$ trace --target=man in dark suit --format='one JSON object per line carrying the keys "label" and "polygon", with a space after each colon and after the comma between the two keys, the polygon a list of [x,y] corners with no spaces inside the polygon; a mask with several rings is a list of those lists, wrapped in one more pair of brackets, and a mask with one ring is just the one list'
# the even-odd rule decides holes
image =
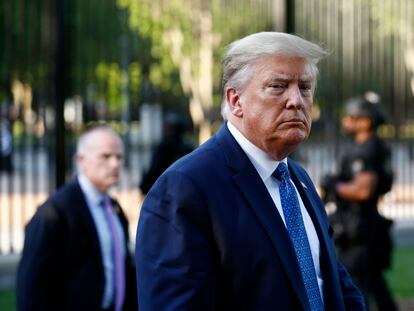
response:
{"label": "man in dark suit", "polygon": [[76,157],[79,175],[52,195],[37,211],[26,227],[24,247],[17,275],[17,309],[22,311],[37,310],[89,310],[137,310],[135,272],[132,259],[128,251],[128,222],[118,203],[107,194],[108,189],[118,182],[122,164],[123,146],[121,139],[110,127],[99,125],[88,129],[79,139]]}
{"label": "man in dark suit", "polygon": [[178,159],[194,150],[189,144],[185,143],[184,139],[185,129],[185,123],[183,117],[178,114],[173,113],[169,113],[164,116],[163,129],[163,136],[161,142],[158,144],[153,153],[149,169],[143,174],[139,189],[145,196],[151,187],[162,173],[173,163]]}
{"label": "man in dark suit", "polygon": [[311,124],[311,112],[317,72],[316,62],[327,54],[317,45],[292,35],[273,32],[264,32],[248,36],[231,44],[227,49],[223,62],[223,88],[225,101],[222,113],[228,121],[209,141],[171,166],[158,180],[149,192],[142,207],[137,233],[136,253],[139,311],[156,310],[336,310],[364,310],[363,298],[346,271],[336,259],[330,226],[322,203],[307,173],[295,162],[286,157],[309,136]]}

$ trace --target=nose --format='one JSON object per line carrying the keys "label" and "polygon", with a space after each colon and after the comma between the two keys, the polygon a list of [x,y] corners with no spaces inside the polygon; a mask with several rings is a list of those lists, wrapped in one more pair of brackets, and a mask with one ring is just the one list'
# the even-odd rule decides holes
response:
{"label": "nose", "polygon": [[288,94],[287,106],[286,104],[287,109],[291,109],[302,110],[304,106],[303,98],[300,91],[299,87],[297,85],[295,86],[291,86],[288,90]]}
{"label": "nose", "polygon": [[114,168],[120,169],[119,168],[121,167],[122,161],[121,157],[117,156],[112,156],[110,159],[110,165]]}

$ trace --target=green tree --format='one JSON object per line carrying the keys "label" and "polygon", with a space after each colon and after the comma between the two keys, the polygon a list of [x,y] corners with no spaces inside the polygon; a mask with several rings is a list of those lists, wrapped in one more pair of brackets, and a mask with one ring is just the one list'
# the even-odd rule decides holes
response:
{"label": "green tree", "polygon": [[[144,56],[147,43],[129,29],[125,12],[116,6],[116,1],[82,0],[62,0],[65,8],[62,16],[57,16],[56,1],[48,0],[30,0],[15,1],[7,0],[0,7],[0,61],[0,102],[10,99],[13,85],[23,85],[34,94],[30,101],[35,111],[38,98],[42,97],[42,103],[53,103],[48,96],[53,94],[55,62],[59,34],[55,32],[59,18],[63,18],[63,26],[66,60],[65,83],[65,96],[70,97],[78,94],[86,101],[102,102],[112,117],[119,117],[125,93],[131,102],[138,106],[143,74],[143,66],[150,60]],[[137,59],[139,54],[140,63],[132,59]],[[30,115],[37,112],[30,110]]]}
{"label": "green tree", "polygon": [[[219,65],[224,46],[234,39],[250,33],[271,28],[272,22],[271,0],[242,0],[236,1],[214,0],[116,0],[119,7],[129,11],[129,26],[141,36],[151,40],[151,55],[155,61],[149,68],[149,76],[152,83],[163,90],[172,90],[177,87],[177,82],[184,93],[189,97],[189,111],[194,124],[199,131],[199,142],[203,141],[211,135],[211,121],[209,117],[214,106],[219,104],[220,92]],[[179,81],[168,79],[175,70],[179,72]]]}

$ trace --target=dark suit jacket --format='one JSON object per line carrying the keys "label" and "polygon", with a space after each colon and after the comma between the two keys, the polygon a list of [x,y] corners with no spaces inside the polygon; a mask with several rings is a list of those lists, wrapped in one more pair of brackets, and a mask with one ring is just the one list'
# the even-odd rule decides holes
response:
{"label": "dark suit jacket", "polygon": [[[104,273],[98,235],[92,216],[87,206],[86,200],[76,178],[64,186],[49,198],[38,210],[26,227],[24,248],[17,275],[17,309],[23,311],[30,310],[73,310],[86,310],[90,311],[101,310],[104,286]],[[126,261],[127,292],[125,301],[124,310],[137,310],[136,289],[135,274],[132,257],[128,254]],[[127,230],[129,224],[118,204],[114,201],[124,232],[125,242],[129,240]]]}
{"label": "dark suit jacket", "polygon": [[[160,177],[148,194],[142,208],[137,233],[136,254],[139,307],[141,311],[159,310],[310,310],[295,253],[285,226],[266,188],[254,167],[226,127],[224,125],[221,130],[200,148],[178,161]],[[354,286],[345,270],[336,260],[334,246],[331,239],[332,234],[324,208],[309,177],[301,167],[290,159],[289,166],[292,178],[313,221],[320,243],[320,258],[324,284],[324,299],[326,310],[364,310],[363,299],[358,289]]]}

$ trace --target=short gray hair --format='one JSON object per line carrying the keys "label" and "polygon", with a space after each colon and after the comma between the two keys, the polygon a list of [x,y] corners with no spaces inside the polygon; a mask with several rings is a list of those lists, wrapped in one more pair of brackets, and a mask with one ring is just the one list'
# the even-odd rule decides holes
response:
{"label": "short gray hair", "polygon": [[89,152],[88,148],[89,144],[93,138],[93,134],[97,132],[104,132],[108,133],[112,135],[116,138],[122,143],[122,141],[119,135],[113,128],[106,124],[100,123],[87,127],[85,131],[81,134],[78,140],[76,152],[77,155],[81,154],[85,154]]}
{"label": "short gray hair", "polygon": [[[222,86],[224,91],[229,87],[241,88],[250,77],[252,66],[256,60],[264,56],[280,56],[297,57],[302,58],[308,61],[311,67],[311,73],[315,80],[318,73],[317,63],[328,54],[326,51],[318,45],[294,35],[280,32],[259,32],[240,39],[228,45],[222,63],[223,69]],[[228,110],[225,97],[222,104],[222,115],[225,120]]]}

